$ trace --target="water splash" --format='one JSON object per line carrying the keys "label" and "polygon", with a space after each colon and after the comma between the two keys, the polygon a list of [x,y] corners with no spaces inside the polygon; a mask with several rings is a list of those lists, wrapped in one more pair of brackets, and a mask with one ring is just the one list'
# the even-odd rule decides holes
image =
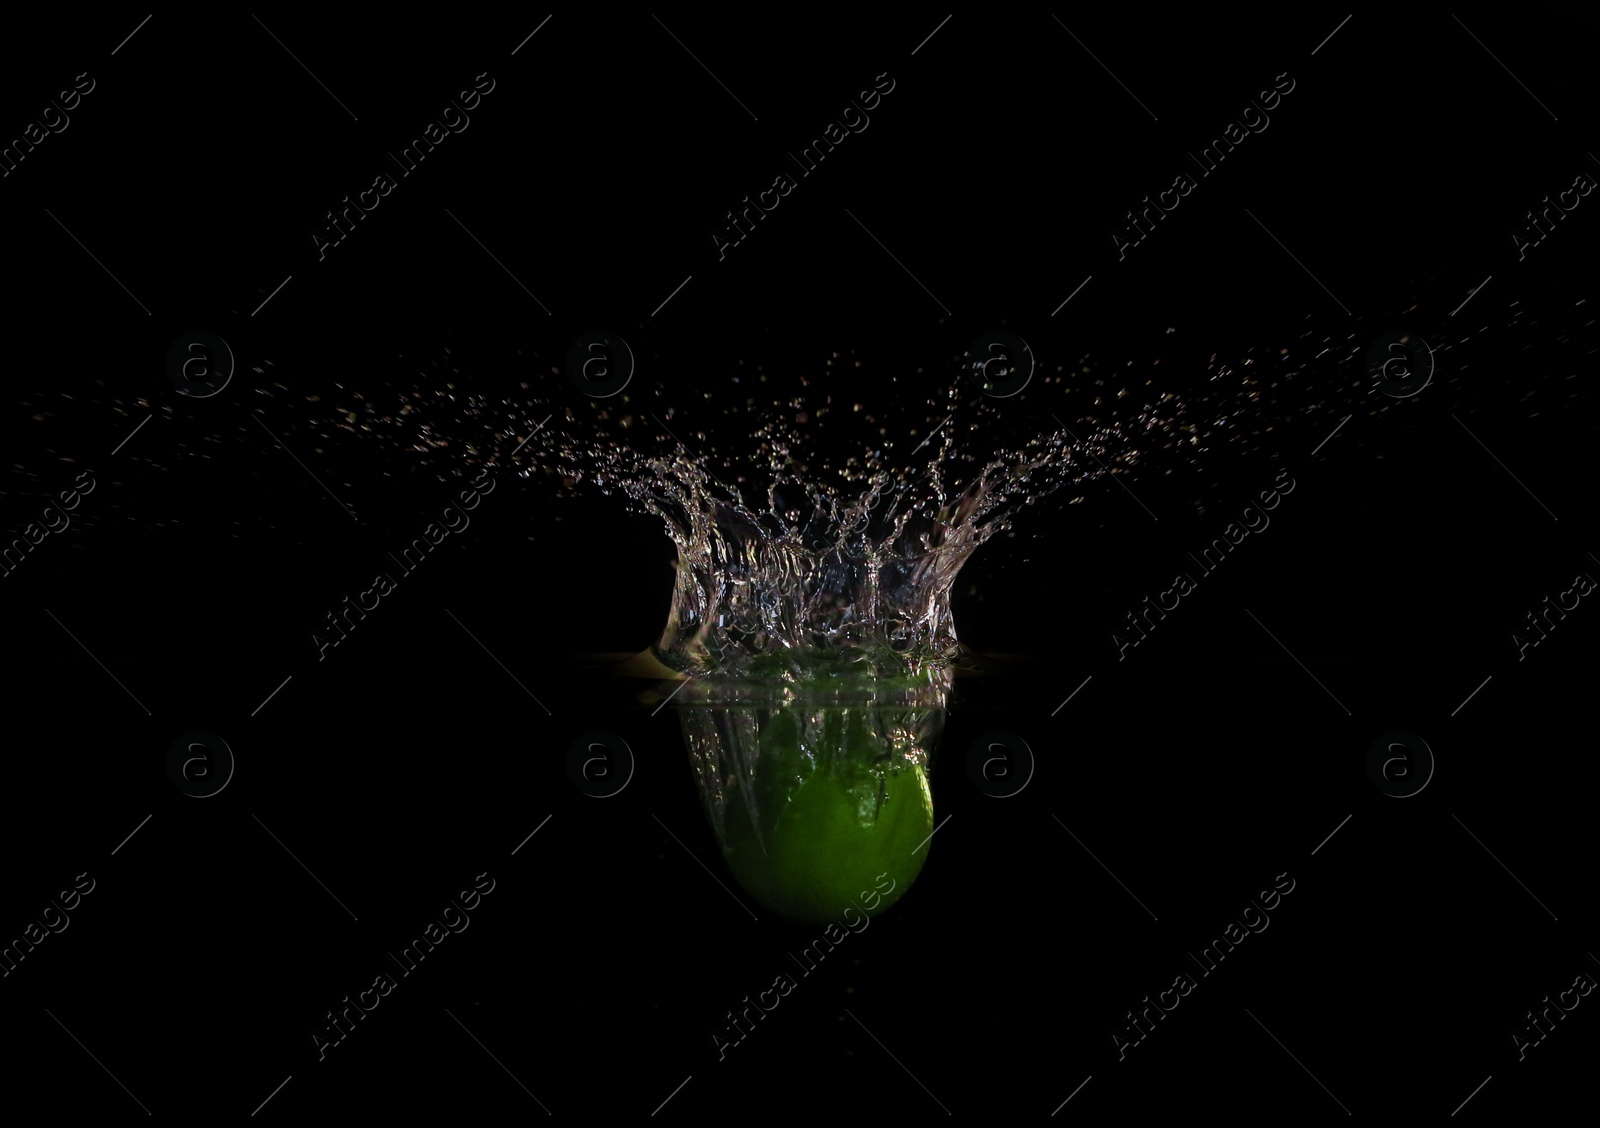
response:
{"label": "water splash", "polygon": [[[799,430],[814,411],[798,398],[754,436],[767,461],[764,475],[745,474],[743,484],[721,480],[681,442],[668,454],[646,455],[618,442],[561,446],[576,481],[586,473],[661,519],[677,550],[676,583],[666,626],[653,649],[665,664],[690,673],[797,680],[849,673],[937,681],[959,652],[949,599],[956,575],[976,548],[1010,527],[1014,510],[1073,482],[1106,473],[1082,454],[1089,445],[1127,447],[1118,428],[1090,431],[1080,444],[1063,429],[994,454],[967,474],[954,422],[963,406],[956,402],[924,463],[891,468],[871,449],[832,476],[809,469],[815,440]],[[967,408],[965,426],[974,427],[978,409]],[[748,497],[758,476],[760,503]]]}
{"label": "water splash", "polygon": [[[1320,415],[1329,425],[1347,411],[1392,412],[1407,405],[1374,393],[1364,354],[1373,333],[1354,326],[1318,330],[1311,320],[1285,345],[1182,364],[1088,357],[1037,374],[1025,397],[996,401],[973,388],[958,357],[943,388],[921,372],[879,375],[855,403],[840,392],[861,383],[848,358],[835,354],[800,379],[799,393],[780,392],[758,365],[659,387],[642,381],[608,400],[584,400],[553,371],[554,393],[498,396],[467,388],[482,382],[461,373],[448,349],[429,358],[420,383],[392,388],[396,401],[339,386],[332,420],[312,424],[320,438],[336,428],[399,451],[411,472],[432,468],[442,481],[478,466],[559,477],[558,495],[600,492],[657,517],[677,549],[676,581],[666,623],[653,649],[664,663],[683,672],[789,683],[849,673],[944,685],[959,646],[949,604],[956,575],[979,547],[1011,528],[1019,510],[1065,488],[1082,501],[1093,482],[1112,475],[1217,469],[1225,450],[1256,455],[1279,448],[1284,429]],[[1504,322],[1513,331],[1536,331],[1513,302]],[[1467,342],[1445,341],[1441,354]]]}

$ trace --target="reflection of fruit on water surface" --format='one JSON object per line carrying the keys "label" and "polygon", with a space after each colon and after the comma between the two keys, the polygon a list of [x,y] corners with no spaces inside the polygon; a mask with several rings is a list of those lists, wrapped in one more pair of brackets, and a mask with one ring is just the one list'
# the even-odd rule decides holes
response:
{"label": "reflection of fruit on water surface", "polygon": [[820,924],[839,920],[850,906],[864,911],[871,890],[889,890],[870,912],[877,913],[894,903],[915,880],[932,844],[922,845],[933,830],[932,797],[921,756],[911,759],[883,731],[906,711],[839,708],[814,710],[792,709],[760,710],[757,769],[750,788],[730,787],[723,821],[725,858],[740,884],[765,907],[798,922]]}

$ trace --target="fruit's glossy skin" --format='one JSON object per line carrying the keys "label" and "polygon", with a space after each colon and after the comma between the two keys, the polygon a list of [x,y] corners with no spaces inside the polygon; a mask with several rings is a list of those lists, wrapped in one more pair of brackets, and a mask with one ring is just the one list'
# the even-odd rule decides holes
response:
{"label": "fruit's glossy skin", "polygon": [[728,788],[722,821],[723,854],[741,886],[766,908],[801,923],[821,924],[842,919],[849,908],[875,915],[894,903],[913,883],[930,851],[933,822],[932,799],[915,724],[907,724],[908,712],[860,707],[815,708],[798,706],[749,711],[757,750],[755,770],[745,782]]}

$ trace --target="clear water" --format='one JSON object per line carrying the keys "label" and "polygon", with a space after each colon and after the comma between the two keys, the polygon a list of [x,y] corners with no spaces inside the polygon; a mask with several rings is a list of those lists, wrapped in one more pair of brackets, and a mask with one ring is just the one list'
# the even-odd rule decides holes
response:
{"label": "clear water", "polygon": [[[1212,442],[1257,442],[1279,404],[1274,388],[1303,377],[1286,349],[1228,364],[1215,357],[1198,391],[1169,391],[1174,382],[1193,385],[1195,375],[1163,372],[1159,359],[1112,369],[1085,358],[1072,368],[1036,372],[1023,398],[986,397],[968,376],[966,357],[954,361],[945,386],[929,378],[852,381],[839,357],[827,360],[825,378],[787,396],[757,393],[719,415],[677,418],[673,408],[650,409],[646,394],[560,410],[522,453],[562,474],[568,487],[594,487],[660,519],[677,549],[676,580],[667,622],[653,649],[665,664],[685,673],[792,683],[855,674],[925,684],[945,680],[959,649],[950,596],[958,572],[980,546],[1011,529],[1020,511],[1065,488],[1080,496],[1094,480],[1138,470],[1149,458],[1166,468],[1201,460]],[[1342,352],[1343,371],[1333,370],[1351,390],[1366,379],[1353,334],[1341,348],[1323,337],[1316,349]],[[1314,336],[1308,330],[1298,351],[1308,361]],[[861,390],[844,399],[837,389],[854,385]]]}
{"label": "clear water", "polygon": [[[643,454],[627,443],[551,438],[545,453],[563,460],[570,482],[587,481],[660,518],[677,549],[676,582],[666,624],[653,649],[665,664],[691,674],[785,682],[861,675],[929,685],[944,680],[959,648],[949,600],[955,577],[977,547],[1010,528],[1016,511],[1062,488],[1109,472],[1088,450],[1130,461],[1139,453],[1128,424],[1081,423],[1072,433],[1060,426],[1013,447],[974,453],[975,442],[962,442],[997,410],[957,384],[894,444],[867,444],[842,457],[813,427],[833,410],[860,414],[862,404],[834,405],[798,397],[767,411],[745,443],[755,454],[742,460],[737,478],[718,477],[708,467],[720,441],[698,431],[692,446],[673,437],[666,453]],[[920,447],[910,457],[894,460],[889,445]]]}
{"label": "clear water", "polygon": [[[606,495],[658,518],[677,549],[676,587],[654,652],[670,667],[692,675],[791,683],[848,675],[942,684],[959,647],[950,601],[955,578],[978,547],[1011,529],[1022,510],[1061,490],[1080,501],[1099,479],[1214,468],[1221,448],[1272,457],[1282,452],[1282,426],[1317,418],[1330,430],[1345,414],[1405,411],[1413,402],[1378,394],[1367,346],[1398,324],[1428,324],[1413,306],[1369,327],[1337,319],[1338,329],[1306,328],[1280,345],[1187,365],[1118,356],[1039,368],[1023,396],[985,397],[967,377],[965,356],[952,357],[942,380],[922,372],[864,371],[848,356],[822,357],[797,392],[776,392],[758,366],[737,359],[707,373],[674,373],[670,384],[641,378],[613,398],[586,401],[555,371],[551,393],[507,398],[468,391],[448,352],[429,358],[419,381],[374,395],[344,386],[323,405],[335,414],[306,422],[320,440],[334,428],[357,435],[360,447],[387,446],[412,467],[460,477],[478,465],[559,479],[557,493]],[[1438,393],[1454,397],[1467,362],[1449,354],[1489,330],[1544,340],[1554,331],[1511,300],[1496,307],[1487,296],[1475,310],[1475,328],[1433,332]],[[1477,380],[1512,381],[1515,374],[1466,372]],[[274,398],[289,386],[275,382],[259,393]],[[1026,522],[1025,532],[1053,531],[1047,522]],[[1071,540],[1054,536],[1058,551],[1071,551]]]}

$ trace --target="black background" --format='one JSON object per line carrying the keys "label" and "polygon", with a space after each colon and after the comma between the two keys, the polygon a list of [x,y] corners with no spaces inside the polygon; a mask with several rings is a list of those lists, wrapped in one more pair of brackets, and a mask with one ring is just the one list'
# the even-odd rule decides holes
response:
{"label": "black background", "polygon": [[[1594,197],[1519,261],[1506,229],[1596,165],[1591,17],[1546,11],[1381,15],[1336,11],[1177,16],[1125,7],[1106,12],[943,12],[866,20],[858,13],[559,12],[518,49],[546,13],[222,11],[143,17],[65,11],[8,27],[0,110],[15,131],[84,71],[97,86],[0,186],[8,282],[4,528],[9,542],[83,468],[100,484],[0,585],[10,662],[1,929],[11,936],[78,872],[96,889],[0,986],[9,1100],[105,1115],[246,1114],[285,1117],[328,1108],[449,1114],[672,1114],[1009,1112],[1084,1117],[1273,1107],[1295,1117],[1451,1112],[1482,1119],[1587,1104],[1598,1004],[1581,1005],[1521,1062],[1507,1032],[1596,962],[1589,701],[1595,628],[1587,599],[1521,661],[1508,633],[1594,559]],[[956,622],[968,647],[1011,656],[1014,674],[959,682],[933,777],[939,830],[915,890],[811,974],[723,1061],[708,1036],[818,934],[739,907],[700,809],[675,719],[583,656],[640,651],[661,630],[673,549],[655,522],[608,498],[505,472],[472,521],[322,662],[305,634],[446,504],[458,474],[321,425],[339,395],[416,384],[583,404],[559,370],[576,335],[602,327],[627,336],[638,360],[633,402],[714,436],[719,402],[798,380],[889,410],[945,387],[973,338],[1002,326],[1026,339],[1046,372],[1086,357],[1200,393],[1213,354],[1287,373],[1271,430],[1181,467],[1047,498],[972,559],[956,584]],[[1120,1062],[1107,1032],[1280,873],[1296,882],[1271,920]],[[306,232],[481,72],[496,87],[428,160],[321,262]],[[877,75],[896,84],[855,135],[720,262],[708,231]],[[1121,661],[1107,635],[1283,469],[1296,483],[1271,520]],[[320,1062],[307,1036],[478,873],[497,882],[471,920]],[[1107,233],[1277,75],[1297,84],[1255,134],[1121,262]],[[1435,348],[1435,383],[1407,400],[1372,391],[1347,359],[1402,328]],[[623,735],[638,758],[630,787],[598,802],[567,781],[567,745],[597,728]],[[192,729],[223,735],[238,759],[230,787],[199,802],[168,782],[166,748]],[[188,399],[167,378],[167,347],[195,328],[227,339],[239,369],[218,396]],[[967,748],[994,729],[1020,736],[1038,760],[1027,790],[997,801],[968,782]],[[1397,728],[1423,736],[1438,762],[1425,791],[1400,801],[1367,779],[1367,748]],[[1045,432],[1082,405],[1042,378],[1004,407],[1011,432]]]}

